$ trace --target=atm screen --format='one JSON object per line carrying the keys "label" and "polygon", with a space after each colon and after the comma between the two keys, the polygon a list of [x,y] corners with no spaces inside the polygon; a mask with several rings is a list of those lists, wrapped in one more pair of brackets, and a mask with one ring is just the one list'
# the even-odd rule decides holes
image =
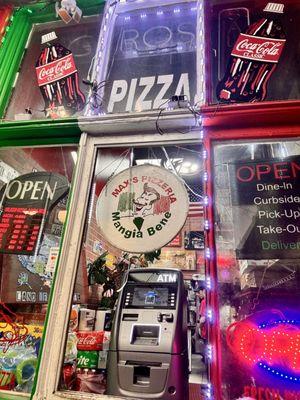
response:
{"label": "atm screen", "polygon": [[138,307],[149,306],[155,306],[168,307],[168,298],[169,292],[168,288],[152,288],[136,287],[134,289],[132,302],[132,306]]}

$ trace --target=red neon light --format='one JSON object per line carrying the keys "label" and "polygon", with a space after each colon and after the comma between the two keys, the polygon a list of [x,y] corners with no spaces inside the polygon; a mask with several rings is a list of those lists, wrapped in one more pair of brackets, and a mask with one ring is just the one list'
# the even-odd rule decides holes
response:
{"label": "red neon light", "polygon": [[12,7],[10,6],[6,6],[4,7],[0,7],[0,40],[1,40],[5,33],[5,29],[6,27],[9,23],[9,19],[12,13]]}
{"label": "red neon light", "polygon": [[294,372],[300,372],[300,327],[292,323],[292,321],[283,321],[268,326],[259,326],[252,322],[244,320],[240,322],[235,322],[228,327],[226,335],[227,343],[230,348],[242,363],[254,366],[261,362],[267,363],[270,366],[279,366]]}

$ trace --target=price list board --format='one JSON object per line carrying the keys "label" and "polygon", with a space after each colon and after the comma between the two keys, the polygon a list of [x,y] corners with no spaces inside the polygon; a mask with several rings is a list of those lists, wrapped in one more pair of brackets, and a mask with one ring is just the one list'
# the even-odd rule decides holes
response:
{"label": "price list board", "polygon": [[46,215],[46,209],[40,208],[4,207],[0,217],[0,253],[4,253],[33,255],[36,247],[43,221]]}

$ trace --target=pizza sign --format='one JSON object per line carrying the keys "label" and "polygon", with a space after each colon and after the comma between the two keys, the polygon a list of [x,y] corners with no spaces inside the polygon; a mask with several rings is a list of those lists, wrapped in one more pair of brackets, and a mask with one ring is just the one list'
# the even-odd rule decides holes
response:
{"label": "pizza sign", "polygon": [[125,170],[111,179],[103,189],[98,199],[96,212],[97,222],[105,239],[119,249],[133,253],[140,253],[149,252],[162,247],[171,241],[177,234],[185,223],[188,211],[188,194],[181,180],[173,173],[163,168],[150,165],[143,165],[130,168]]}

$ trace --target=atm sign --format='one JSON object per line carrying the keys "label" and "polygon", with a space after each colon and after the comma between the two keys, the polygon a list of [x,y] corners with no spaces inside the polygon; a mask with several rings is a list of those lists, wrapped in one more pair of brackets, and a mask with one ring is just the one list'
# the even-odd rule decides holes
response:
{"label": "atm sign", "polygon": [[177,274],[160,274],[157,279],[157,282],[172,283],[178,282],[177,281]]}

